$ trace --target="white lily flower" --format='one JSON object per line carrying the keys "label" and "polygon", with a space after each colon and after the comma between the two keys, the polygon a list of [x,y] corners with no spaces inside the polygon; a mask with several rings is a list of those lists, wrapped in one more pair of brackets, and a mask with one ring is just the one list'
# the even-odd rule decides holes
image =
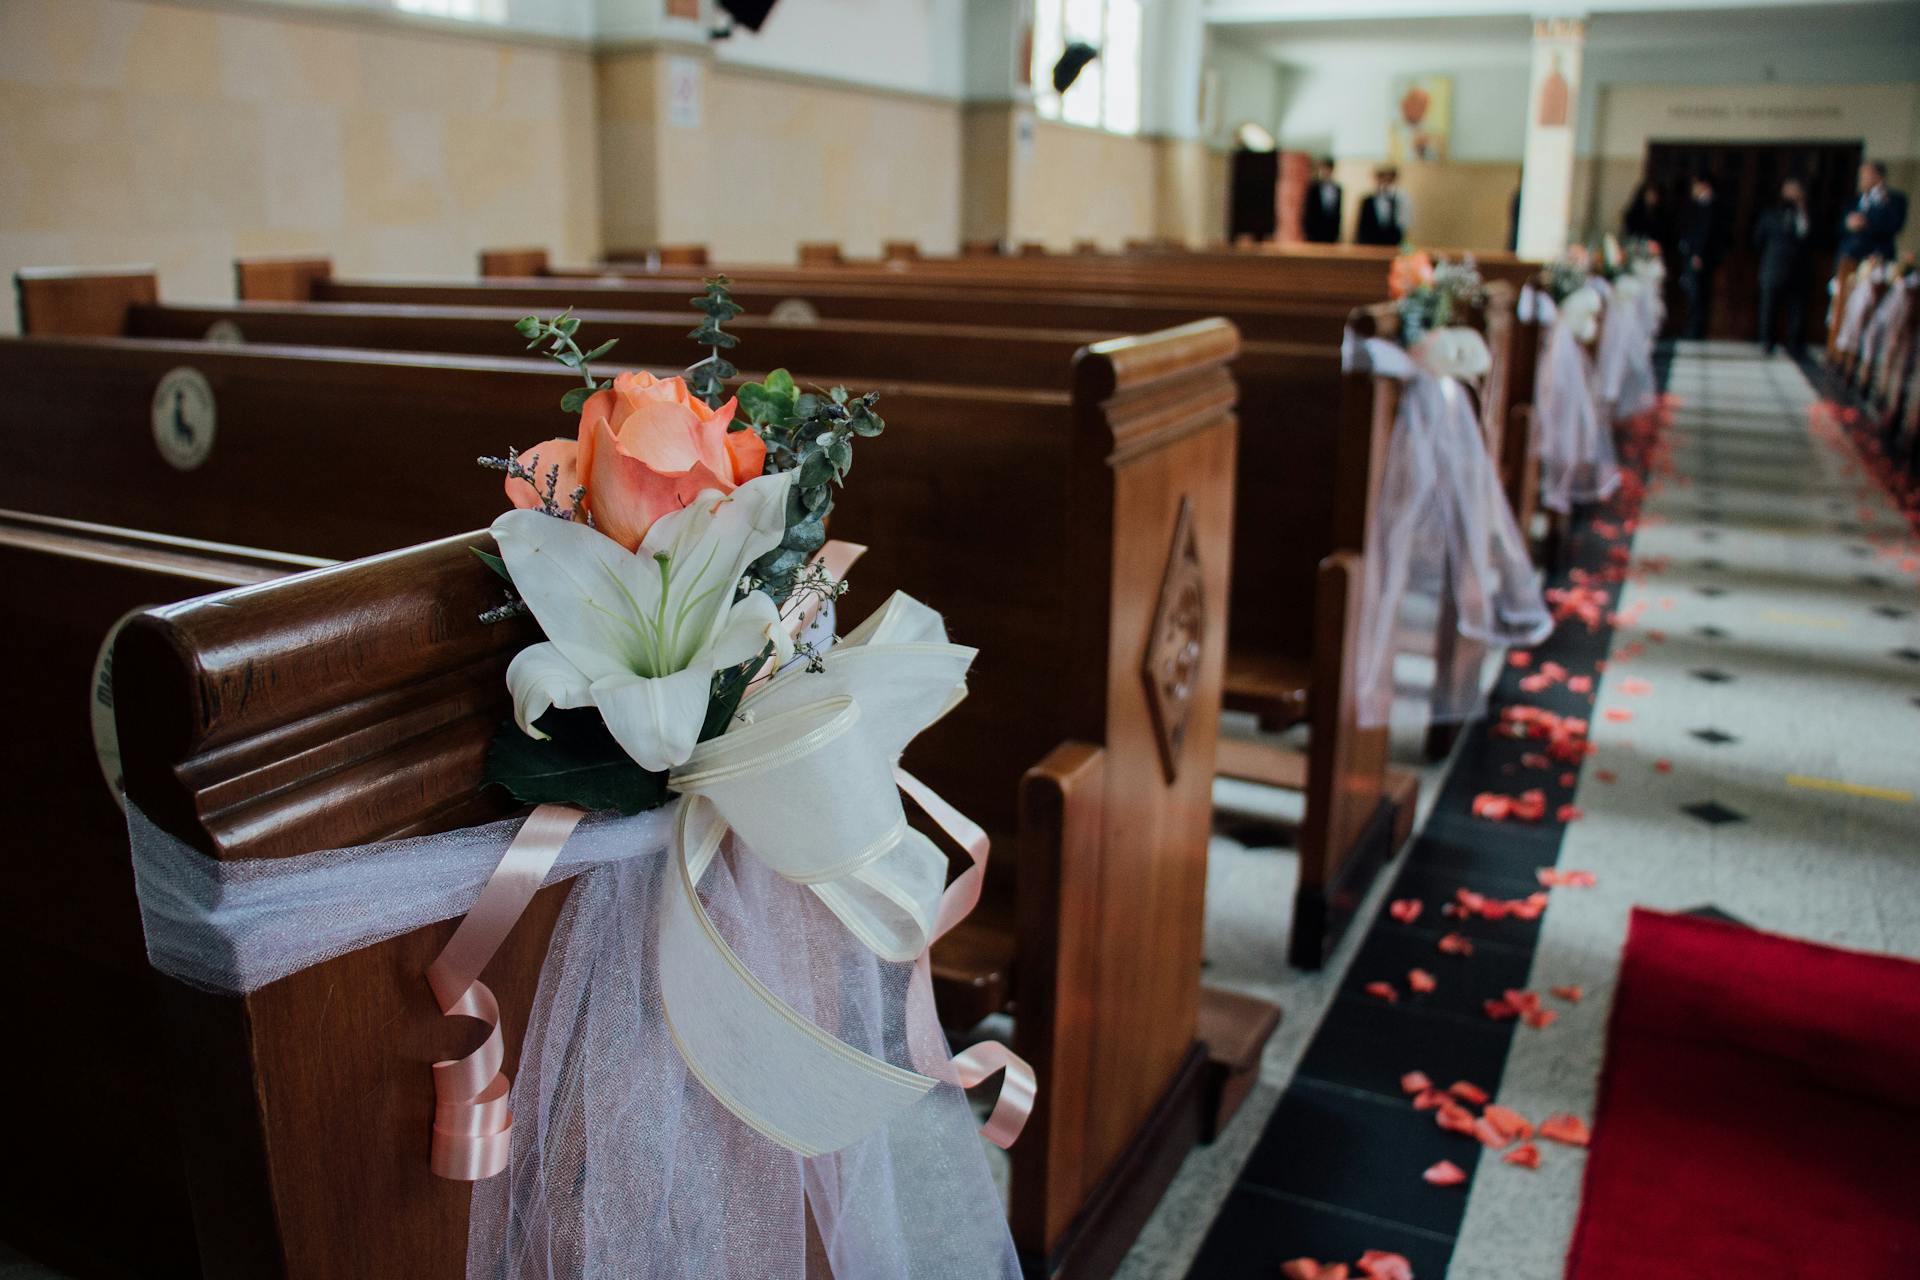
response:
{"label": "white lily flower", "polygon": [[1560,318],[1566,324],[1579,342],[1591,342],[1597,333],[1604,300],[1600,291],[1590,284],[1583,286],[1569,295],[1561,305]]}
{"label": "white lily flower", "polygon": [[616,741],[644,770],[666,770],[687,760],[704,724],[714,672],[754,659],[771,641],[781,661],[791,653],[791,641],[771,599],[758,590],[736,601],[736,588],[751,562],[778,546],[784,534],[790,473],[752,479],[729,495],[705,491],[692,505],[656,520],[636,553],[585,525],[528,510],[509,511],[496,519],[491,530],[517,590],[549,638],[518,653],[506,673],[519,727],[533,738],[545,738],[533,723],[550,708],[597,707]]}

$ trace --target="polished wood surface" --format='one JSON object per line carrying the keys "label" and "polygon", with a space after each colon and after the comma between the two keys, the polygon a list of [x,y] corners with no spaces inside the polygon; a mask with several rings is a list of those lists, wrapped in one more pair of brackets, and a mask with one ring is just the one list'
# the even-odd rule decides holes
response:
{"label": "polished wood surface", "polygon": [[116,336],[123,332],[125,310],[135,304],[157,302],[157,283],[151,267],[100,270],[24,269],[16,273],[15,284],[19,331],[58,336]]}
{"label": "polished wood surface", "polygon": [[[125,820],[106,771],[117,768],[109,736],[104,757],[92,726],[113,710],[113,670],[96,664],[116,624],[139,609],[300,571],[313,561],[0,510],[0,658],[17,674],[9,696],[20,724],[32,727],[32,750],[11,753],[0,781],[0,800],[13,817],[1,854],[10,888],[0,896],[0,990],[15,1051],[0,1056],[0,1089],[16,1101],[8,1128],[10,1157],[33,1175],[12,1180],[0,1204],[0,1238],[78,1280],[106,1277],[198,1277],[199,1257],[164,1050],[168,1035],[155,976],[148,967],[128,858]],[[102,1027],[125,1052],[101,1051]]]}

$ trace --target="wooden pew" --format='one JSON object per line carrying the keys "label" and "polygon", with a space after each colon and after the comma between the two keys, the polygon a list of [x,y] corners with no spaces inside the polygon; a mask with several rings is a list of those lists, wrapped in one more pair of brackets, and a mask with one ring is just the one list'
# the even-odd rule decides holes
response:
{"label": "wooden pew", "polygon": [[[1227,689],[1228,705],[1256,713],[1270,730],[1306,721],[1315,687],[1338,691],[1353,683],[1345,637],[1354,622],[1344,594],[1322,583],[1323,559],[1338,550],[1361,551],[1367,523],[1361,516],[1378,456],[1370,436],[1346,428],[1336,409],[1344,395],[1335,346],[1245,343],[1234,367],[1242,392],[1241,418],[1250,447],[1240,451]],[[769,364],[833,370],[845,378],[900,377],[971,385],[993,383],[1043,389],[1058,385],[1059,371],[1092,335],[918,325],[875,326],[833,321],[795,328],[744,316],[734,323],[755,358]],[[237,307],[129,306],[118,332],[147,336],[197,335],[218,324],[267,341],[352,344],[387,349],[500,350],[513,310],[396,308],[370,304],[247,304]],[[1339,787],[1354,792],[1354,780],[1337,780],[1337,762],[1353,755],[1343,741],[1351,722],[1331,715],[1317,721],[1323,742],[1304,759],[1232,743],[1226,757],[1226,773],[1305,792],[1310,816],[1299,836],[1310,860],[1361,870],[1380,860],[1348,849],[1314,847],[1322,836],[1338,842],[1362,839],[1361,831],[1349,823],[1319,823]],[[660,362],[685,357],[685,317],[579,311],[597,337],[620,337],[624,357]],[[1291,953],[1299,963],[1317,964],[1338,940],[1321,923],[1343,918],[1303,899],[1294,919]],[[1408,833],[1417,787],[1412,773],[1396,772],[1360,791],[1390,794],[1396,813],[1367,837],[1399,847]],[[951,1007],[989,1013],[1005,993],[997,976],[978,985],[979,1005],[950,1000]],[[1490,332],[1508,333],[1508,293],[1496,285]],[[970,957],[982,976],[1005,973],[997,953]],[[1340,706],[1337,692],[1323,702],[1328,710]],[[1505,369],[1507,345],[1496,340]]]}
{"label": "wooden pew", "polygon": [[[945,609],[959,637],[986,649],[972,697],[940,725],[940,753],[917,768],[1022,856],[998,862],[994,896],[1014,928],[1019,969],[1000,974],[1030,1057],[1051,1062],[1050,1002],[1072,1013],[1057,1034],[1073,1038],[1054,1097],[1073,1101],[1016,1160],[1016,1185],[1031,1188],[1045,1211],[1021,1224],[1023,1250],[1068,1261],[1128,1237],[1197,1124],[1195,1032],[1200,915],[1217,684],[1224,627],[1226,528],[1232,517],[1231,328],[1217,325],[1098,346],[1078,361],[1073,393],[897,387],[886,393],[890,435],[862,461],[861,478],[836,516],[836,531],[873,544],[856,588],[874,601],[898,585]],[[0,344],[0,365],[20,374],[22,392],[0,409],[0,427],[23,441],[54,398],[86,387],[89,482],[17,488],[0,499],[100,508],[222,536],[227,528],[273,529],[287,543],[352,554],[492,515],[500,500],[491,478],[460,479],[472,456],[538,430],[570,375],[516,362],[217,347],[164,341],[23,341]],[[1073,920],[1041,928],[1032,901],[1048,902],[1047,853],[1023,832],[1016,812],[1020,764],[1045,758],[1065,735],[1099,749],[1102,775],[1126,780],[1105,805],[1101,836],[1076,826],[1070,849],[1094,839],[1103,857],[1092,871],[1054,856],[1074,877],[1050,891]],[[1155,625],[1177,525],[1169,510],[1189,497],[1194,545],[1206,547],[1197,615],[1183,594],[1170,597],[1201,635],[1189,691],[1195,707],[1170,781],[1142,781],[1166,765],[1149,702],[1147,647],[1169,631]],[[147,419],[158,374],[186,362],[201,370],[219,407],[216,447],[197,469],[172,473],[153,447]],[[1075,936],[1099,963],[1095,977],[1133,994],[1102,1001],[1048,986],[1047,954]],[[1008,477],[1038,489],[1036,501],[1007,514]],[[1107,955],[1121,937],[1166,939],[1166,945]],[[1142,1071],[1122,1070],[1120,1042],[1146,1057]],[[332,474],[310,442],[320,440],[342,470]],[[1070,785],[1042,772],[1026,788]],[[930,509],[967,513],[950,521],[927,521]],[[1032,706],[1059,706],[1057,718],[1032,717]],[[1140,883],[1160,884],[1150,901],[1137,898]]]}
{"label": "wooden pew", "polygon": [[140,609],[311,568],[321,561],[0,511],[0,656],[17,676],[10,695],[20,732],[32,733],[32,749],[11,753],[0,789],[12,826],[5,848],[9,891],[0,895],[0,999],[8,1013],[10,1051],[0,1058],[0,1086],[14,1103],[9,1122],[9,1157],[33,1176],[13,1179],[0,1203],[0,1239],[79,1280],[112,1276],[185,1277],[201,1274],[171,1093],[161,1064],[167,1033],[146,956],[127,857],[108,645],[120,621]]}

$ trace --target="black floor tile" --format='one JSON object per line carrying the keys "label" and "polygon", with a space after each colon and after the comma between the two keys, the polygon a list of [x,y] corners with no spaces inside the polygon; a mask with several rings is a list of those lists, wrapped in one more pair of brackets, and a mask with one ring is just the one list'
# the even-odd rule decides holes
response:
{"label": "black floor tile", "polygon": [[[1231,1191],[1188,1275],[1188,1280],[1277,1280],[1282,1264],[1304,1255],[1325,1262],[1355,1263],[1367,1250],[1384,1250],[1405,1256],[1416,1278],[1438,1280],[1446,1273],[1453,1247],[1451,1239],[1243,1185]],[[1453,1194],[1463,1198],[1467,1187],[1453,1188]]]}
{"label": "black floor tile", "polygon": [[[1446,1235],[1457,1231],[1466,1187],[1438,1188],[1423,1181],[1422,1171],[1445,1158],[1471,1173],[1482,1148],[1473,1138],[1440,1130],[1431,1111],[1416,1111],[1409,1101],[1384,1100],[1307,1080],[1288,1090],[1242,1173],[1242,1183]],[[1453,1078],[1433,1077],[1444,1088]],[[1477,1079],[1475,1083],[1492,1091],[1493,1084]],[[1308,1151],[1318,1158],[1302,1159]]]}
{"label": "black floor tile", "polygon": [[1745,821],[1747,816],[1714,800],[1682,806],[1682,811],[1710,826],[1718,826],[1733,822]]}

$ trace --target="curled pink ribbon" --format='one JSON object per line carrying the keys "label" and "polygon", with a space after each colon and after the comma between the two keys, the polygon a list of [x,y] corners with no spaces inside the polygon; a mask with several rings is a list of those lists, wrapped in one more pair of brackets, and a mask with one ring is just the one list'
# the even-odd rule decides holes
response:
{"label": "curled pink ribbon", "polygon": [[503,1072],[504,1046],[497,1000],[479,977],[539,889],[569,835],[585,814],[579,809],[555,805],[538,806],[522,826],[473,905],[426,974],[444,1016],[472,1018],[488,1024],[488,1035],[480,1046],[464,1057],[433,1064],[436,1109],[429,1164],[436,1176],[471,1182],[493,1176],[506,1168],[511,1130],[510,1082]]}

